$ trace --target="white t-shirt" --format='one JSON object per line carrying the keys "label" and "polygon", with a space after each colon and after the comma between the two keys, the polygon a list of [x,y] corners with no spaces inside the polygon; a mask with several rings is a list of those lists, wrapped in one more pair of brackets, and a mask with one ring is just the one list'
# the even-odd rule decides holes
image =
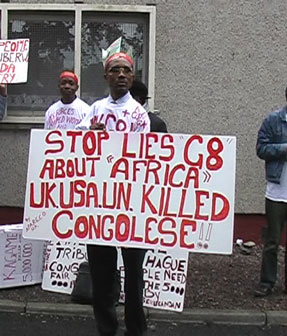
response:
{"label": "white t-shirt", "polygon": [[272,200],[272,201],[287,202],[287,162],[286,162],[283,167],[283,168],[280,180],[280,184],[269,182],[267,182],[267,184],[265,196],[266,198]]}
{"label": "white t-shirt", "polygon": [[90,110],[90,106],[79,98],[77,97],[73,102],[69,104],[65,104],[60,100],[55,103],[49,107],[45,114],[45,129],[75,129],[76,125],[80,123],[89,111]]}
{"label": "white t-shirt", "polygon": [[122,97],[114,101],[111,96],[102,99],[97,101],[91,105],[90,111],[83,120],[76,128],[79,129],[89,129],[91,124],[96,123],[103,123],[105,126],[107,131],[130,132],[150,132],[150,121],[146,110],[137,101],[133,99],[129,92]]}

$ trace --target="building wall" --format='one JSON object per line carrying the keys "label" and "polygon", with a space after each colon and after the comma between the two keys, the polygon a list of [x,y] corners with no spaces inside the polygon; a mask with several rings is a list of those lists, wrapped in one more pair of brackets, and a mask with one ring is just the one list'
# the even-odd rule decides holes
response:
{"label": "building wall", "polygon": [[[284,92],[287,83],[285,77],[287,68],[286,55],[287,6],[285,0],[270,1],[264,0],[195,0],[150,0],[147,4],[156,5],[156,21],[155,107],[166,122],[171,133],[189,133],[235,135],[237,140],[236,204],[235,209],[237,213],[264,213],[264,163],[255,156],[255,147],[257,132],[263,118],[268,112],[285,104]],[[10,126],[10,129],[0,129],[0,160],[1,164],[0,175],[0,206],[23,206],[28,154],[29,130],[17,130]],[[109,4],[147,5],[146,1],[109,0]],[[30,3],[73,3],[73,1],[34,1]],[[85,4],[101,4],[105,1],[84,1]],[[10,0],[10,3],[22,3]]]}

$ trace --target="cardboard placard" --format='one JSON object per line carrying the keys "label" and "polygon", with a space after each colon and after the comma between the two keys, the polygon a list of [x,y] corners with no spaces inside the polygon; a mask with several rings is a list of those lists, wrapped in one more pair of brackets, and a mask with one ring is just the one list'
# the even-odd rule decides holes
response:
{"label": "cardboard placard", "polygon": [[227,136],[187,135],[147,133],[149,134],[86,131],[32,130],[31,139],[25,205],[23,234],[25,238],[120,246],[141,247],[156,249],[184,249],[191,252],[232,254],[234,205],[236,138]]}
{"label": "cardboard placard", "polygon": [[17,83],[23,83],[27,82],[28,67],[29,55],[29,49],[30,39],[14,39],[12,40],[0,40],[0,83],[8,84]]}
{"label": "cardboard placard", "polygon": [[0,225],[0,288],[4,288],[30,285],[42,282],[42,278],[44,261],[45,243],[44,241],[29,240],[22,238],[22,232],[23,224],[13,224],[9,225]]}
{"label": "cardboard placard", "polygon": [[[147,250],[143,264],[144,280],[144,306],[152,308],[179,311],[183,311],[186,282],[188,262],[188,252],[183,250],[175,251],[169,251]],[[45,268],[42,284],[42,289],[65,294],[71,294],[75,283],[80,264],[84,261],[87,261],[86,245],[67,242],[62,243],[60,242],[54,243],[50,242],[47,248]],[[124,266],[119,248],[118,250],[118,268],[120,272],[121,283],[120,302],[124,302]]]}

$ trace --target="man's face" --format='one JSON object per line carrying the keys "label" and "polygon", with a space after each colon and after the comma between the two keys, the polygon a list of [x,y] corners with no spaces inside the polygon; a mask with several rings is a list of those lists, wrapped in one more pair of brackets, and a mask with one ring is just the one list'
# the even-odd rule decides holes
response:
{"label": "man's face", "polygon": [[69,77],[64,77],[60,79],[59,83],[59,87],[62,97],[66,97],[69,98],[74,97],[77,90],[78,90],[78,86],[73,78]]}
{"label": "man's face", "polygon": [[105,78],[107,81],[110,89],[111,95],[115,100],[126,94],[132,85],[134,78],[134,74],[133,69],[131,65],[127,60],[123,59],[116,59],[111,61],[107,68],[105,72]]}

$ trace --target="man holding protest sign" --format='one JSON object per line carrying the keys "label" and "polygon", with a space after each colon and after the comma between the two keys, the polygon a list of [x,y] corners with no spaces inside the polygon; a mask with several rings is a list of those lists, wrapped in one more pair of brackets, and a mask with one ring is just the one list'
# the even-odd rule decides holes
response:
{"label": "man holding protest sign", "polygon": [[[137,101],[133,99],[129,91],[134,79],[133,59],[125,53],[119,52],[108,57],[104,63],[105,71],[105,78],[109,86],[110,94],[107,98],[97,101],[91,106],[90,112],[85,118],[77,127],[81,129],[91,129],[124,132],[150,132],[150,123],[147,112]],[[114,287],[116,283],[117,259],[117,247],[93,245],[88,245],[88,256],[93,286],[93,307],[99,333],[102,336],[112,336],[116,335],[118,324],[115,307],[115,302]],[[145,250],[136,248],[125,248],[121,248],[125,270],[125,310],[126,336],[141,336],[146,334],[147,327],[143,307],[143,270],[142,266],[145,254]]]}
{"label": "man holding protest sign", "polygon": [[62,98],[58,101],[49,107],[45,115],[45,129],[74,129],[77,124],[79,124],[88,112],[90,108],[89,105],[76,96],[76,92],[78,89],[78,78],[73,71],[63,71],[60,75],[58,84]]}

